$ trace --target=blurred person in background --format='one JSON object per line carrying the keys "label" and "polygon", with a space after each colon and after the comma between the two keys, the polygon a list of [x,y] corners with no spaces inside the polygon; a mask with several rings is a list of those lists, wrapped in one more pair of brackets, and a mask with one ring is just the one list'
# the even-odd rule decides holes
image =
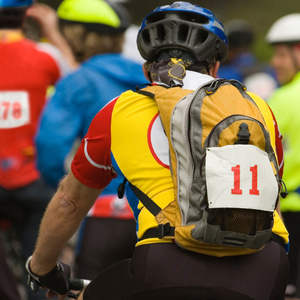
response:
{"label": "blurred person in background", "polygon": [[[126,57],[142,65],[145,61],[140,54],[138,50],[136,41],[138,33],[140,28],[139,26],[132,23],[131,23],[129,27],[126,29],[125,34],[125,40],[122,51],[122,54]],[[125,7],[129,13],[130,16],[132,12],[131,0],[111,0],[109,1],[116,2],[117,2],[125,6]]]}
{"label": "blurred person in background", "polygon": [[268,99],[271,94],[277,86],[277,82],[275,78],[275,72],[269,64],[258,61],[253,52],[252,48],[255,38],[255,34],[253,29],[247,21],[239,19],[234,19],[224,24],[227,35],[229,44],[229,50],[228,55],[225,61],[221,63],[218,73],[218,76],[222,78],[235,79],[246,85],[247,89],[252,91],[265,100]]}
{"label": "blurred person in background", "polygon": [[[24,37],[23,25],[27,10],[33,4],[33,0],[0,0],[0,139],[1,143],[0,154],[0,218],[10,221],[22,247],[22,257],[25,264],[25,258],[33,252],[40,222],[46,207],[54,192],[52,188],[44,184],[35,163],[36,152],[34,140],[38,119],[46,100],[46,92],[49,86],[54,85],[59,78],[71,69],[62,51],[67,45],[58,31],[51,33],[47,31],[48,26],[52,27],[51,21],[47,18],[42,19],[42,28],[49,33],[49,38],[55,46],[44,43],[36,43]],[[45,299],[45,292],[41,291],[29,299]],[[5,270],[1,268],[0,273],[1,282],[6,275]]]}
{"label": "blurred person in background", "polygon": [[[38,151],[38,166],[42,174],[48,183],[55,187],[66,173],[66,160],[77,138],[81,139],[85,136],[91,121],[98,111],[112,99],[128,89],[134,89],[138,85],[146,82],[141,65],[121,55],[125,37],[124,33],[130,24],[130,19],[124,5],[120,3],[98,0],[64,0],[58,8],[57,13],[60,20],[61,30],[72,49],[77,61],[82,63],[77,71],[70,74],[59,82],[56,86],[56,91],[44,110],[36,140]],[[136,242],[135,221],[132,212],[125,198],[119,199],[117,195],[118,186],[122,182],[120,178],[109,185],[101,195],[88,214],[82,225],[78,235],[78,243],[76,249],[77,261],[75,271],[77,277],[88,279],[92,279],[100,272],[117,261],[132,257]],[[92,157],[88,159],[93,163]]]}
{"label": "blurred person in background", "polygon": [[280,130],[284,138],[283,143],[285,158],[285,170],[283,178],[289,192],[288,197],[280,200],[281,212],[290,235],[291,246],[289,254],[290,268],[289,283],[287,287],[286,295],[292,298],[298,296],[300,291],[297,277],[299,265],[300,235],[300,157],[299,153],[300,149],[300,140],[299,136],[300,122],[299,114],[300,106],[300,95],[299,97],[300,86],[300,13],[295,13],[284,16],[277,20],[270,28],[266,36],[266,41],[273,46],[274,51],[271,62],[276,72],[277,79],[281,86],[272,94],[268,102],[275,115]]}
{"label": "blurred person in background", "polygon": [[[41,3],[35,3],[27,10],[26,15],[25,23],[24,27],[25,35],[29,38],[37,41],[45,47],[47,47],[53,51],[56,57],[63,56],[59,58],[62,66],[66,69],[66,73],[68,73],[70,69],[75,69],[78,65],[75,59],[71,49],[67,42],[61,33],[59,28],[59,24],[56,12],[53,8],[48,5]],[[30,32],[30,21],[33,21],[36,26],[35,30],[39,32],[34,33],[36,34]],[[56,46],[60,53],[55,49]]]}

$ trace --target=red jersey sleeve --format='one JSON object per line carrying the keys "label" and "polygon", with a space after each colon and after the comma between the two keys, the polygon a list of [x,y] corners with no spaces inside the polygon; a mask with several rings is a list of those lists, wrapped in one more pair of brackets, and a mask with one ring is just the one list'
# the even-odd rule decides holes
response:
{"label": "red jersey sleeve", "polygon": [[91,123],[88,131],[75,155],[71,165],[71,169],[74,175],[80,182],[89,187],[97,189],[103,189],[109,184],[112,179],[118,176],[112,172],[111,151],[111,119],[114,106],[117,99],[115,99],[109,103],[101,110],[100,110]]}

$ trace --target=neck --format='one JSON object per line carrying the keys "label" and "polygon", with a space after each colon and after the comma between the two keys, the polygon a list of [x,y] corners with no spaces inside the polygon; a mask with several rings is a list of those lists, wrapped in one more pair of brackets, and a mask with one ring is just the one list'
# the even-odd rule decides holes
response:
{"label": "neck", "polygon": [[0,32],[0,42],[3,43],[10,43],[15,42],[22,39],[23,37],[23,33],[21,29],[1,29]]}

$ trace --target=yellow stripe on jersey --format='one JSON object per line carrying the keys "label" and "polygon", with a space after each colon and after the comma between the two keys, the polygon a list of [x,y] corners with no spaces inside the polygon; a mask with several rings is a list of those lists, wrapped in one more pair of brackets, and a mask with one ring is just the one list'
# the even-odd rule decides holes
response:
{"label": "yellow stripe on jersey", "polygon": [[256,104],[259,108],[262,114],[268,128],[270,135],[271,140],[271,144],[274,150],[277,159],[277,155],[275,150],[276,148],[276,140],[274,122],[273,117],[271,113],[269,108],[264,100],[255,94],[251,92],[247,92],[251,98],[255,101]]}
{"label": "yellow stripe on jersey", "polygon": [[[276,136],[273,117],[268,106],[265,102],[265,101],[255,94],[250,92],[248,92],[248,93],[255,102],[261,111],[269,131],[271,139],[271,144],[274,150],[277,159],[278,161],[277,155],[275,150],[276,148]],[[275,210],[274,217],[274,225],[272,231],[280,236],[281,236],[284,241],[285,245],[289,243],[289,235],[287,230],[282,220],[278,214]]]}
{"label": "yellow stripe on jersey", "polygon": [[[170,174],[170,170],[159,163],[151,151],[149,144],[148,131],[151,123],[158,112],[156,102],[152,98],[129,91],[121,95],[115,105],[112,116],[111,139],[111,149],[114,157],[121,171],[129,181],[143,192],[162,208],[166,206],[174,199],[173,182]],[[139,207],[140,213],[138,219],[139,226],[138,237],[142,237],[146,230],[158,226],[153,215],[139,203]],[[149,240],[145,241],[141,241],[139,244],[149,243]]]}

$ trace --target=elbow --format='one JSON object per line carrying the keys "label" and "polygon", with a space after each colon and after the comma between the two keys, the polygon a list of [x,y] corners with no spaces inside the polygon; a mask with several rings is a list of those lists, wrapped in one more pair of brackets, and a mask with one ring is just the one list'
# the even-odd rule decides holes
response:
{"label": "elbow", "polygon": [[61,212],[68,214],[69,216],[76,215],[79,211],[79,209],[75,199],[74,198],[64,194],[65,193],[63,193],[59,195],[57,199],[59,208],[63,211]]}
{"label": "elbow", "polygon": [[78,203],[78,197],[74,192],[73,194],[71,189],[71,191],[65,188],[66,184],[66,178],[64,178],[61,182],[59,186],[58,194],[56,200],[57,198],[57,203],[59,208],[63,213],[68,215],[69,216],[76,215],[80,211]]}

